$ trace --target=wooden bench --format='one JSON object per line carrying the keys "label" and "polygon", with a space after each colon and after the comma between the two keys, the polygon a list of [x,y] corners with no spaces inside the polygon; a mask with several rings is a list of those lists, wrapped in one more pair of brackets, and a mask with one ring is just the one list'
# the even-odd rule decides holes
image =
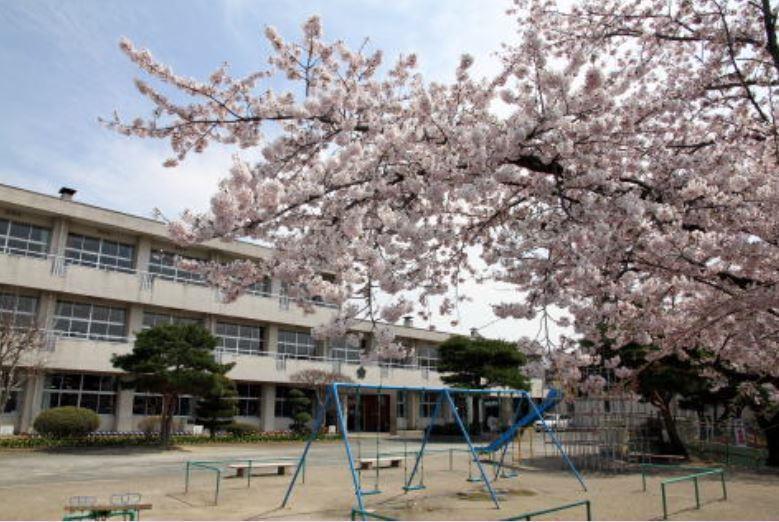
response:
{"label": "wooden bench", "polygon": [[375,465],[380,468],[386,468],[390,467],[395,468],[399,468],[403,459],[399,457],[386,457],[381,459],[373,458],[360,458],[359,463],[360,469],[365,470],[369,470]]}
{"label": "wooden bench", "polygon": [[246,471],[251,468],[252,471],[262,469],[275,468],[278,475],[286,475],[286,468],[291,468],[297,465],[295,462],[253,462],[251,465],[247,463],[231,464],[228,465],[229,468],[236,469],[236,477],[242,477],[246,476]]}

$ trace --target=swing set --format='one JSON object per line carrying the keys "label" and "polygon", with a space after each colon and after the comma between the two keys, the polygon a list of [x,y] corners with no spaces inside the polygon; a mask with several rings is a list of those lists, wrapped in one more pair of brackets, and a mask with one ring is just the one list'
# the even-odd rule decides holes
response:
{"label": "swing set", "polygon": [[[349,440],[346,419],[341,398],[341,390],[355,390],[359,397],[360,390],[374,390],[379,394],[383,391],[407,391],[437,394],[435,406],[418,451],[413,452],[414,462],[409,475],[407,464],[408,451],[404,446],[404,483],[401,490],[408,492],[426,489],[424,482],[424,454],[436,419],[441,415],[443,402],[447,403],[467,445],[469,456],[469,481],[483,483],[496,509],[501,509],[498,496],[493,487],[493,482],[499,478],[512,476],[505,473],[504,464],[507,451],[521,428],[540,420],[545,431],[550,434],[563,459],[585,491],[588,491],[583,479],[571,461],[554,432],[544,421],[543,413],[561,401],[562,393],[552,389],[540,405],[536,405],[528,393],[522,390],[395,386],[348,383],[333,383],[328,386],[326,397],[315,418],[311,435],[306,444],[283,500],[281,508],[287,506],[300,472],[303,468],[311,446],[324,422],[328,406],[334,406],[353,485],[356,502],[356,510],[365,513],[364,496],[379,494],[379,469],[382,463],[377,429],[374,485],[366,490],[363,485],[361,446],[358,441],[358,454],[356,460]],[[515,398],[526,399],[530,409],[523,416],[519,407],[514,415],[512,425],[495,440],[484,446],[475,446],[456,406],[453,395],[486,395]],[[502,454],[491,479],[479,455],[496,454],[499,450]],[[473,463],[479,471],[478,476],[474,478],[470,472]]]}

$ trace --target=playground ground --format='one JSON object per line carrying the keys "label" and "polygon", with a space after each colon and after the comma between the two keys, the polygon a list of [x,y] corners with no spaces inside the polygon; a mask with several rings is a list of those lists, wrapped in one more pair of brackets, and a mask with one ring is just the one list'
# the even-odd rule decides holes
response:
{"label": "playground ground", "polygon": [[[290,477],[274,475],[253,477],[249,489],[244,479],[223,479],[218,504],[214,506],[214,474],[204,469],[192,473],[189,493],[184,494],[184,463],[188,460],[226,460],[242,458],[274,458],[299,455],[301,443],[219,446],[190,446],[167,452],[145,449],[123,449],[58,452],[11,451],[0,453],[0,518],[7,520],[59,520],[70,496],[87,495],[107,500],[114,493],[139,492],[154,508],[141,514],[144,520],[204,520],[317,519],[344,520],[354,504],[351,480],[344,458],[343,446],[336,442],[315,443],[304,484],[297,485],[288,509],[279,508]],[[435,520],[494,520],[585,499],[592,501],[593,519],[638,520],[661,519],[660,480],[672,475],[648,477],[646,493],[642,491],[640,474],[584,474],[589,490],[584,493],[573,476],[560,468],[559,460],[537,454],[520,468],[518,477],[498,480],[495,486],[502,496],[502,507],[498,512],[479,483],[468,482],[468,455],[455,451],[450,471],[448,448],[463,449],[462,444],[433,444],[432,449],[440,451],[425,458],[425,490],[403,494],[403,467],[380,470],[379,484],[384,493],[365,497],[367,507],[383,515],[397,518]],[[667,492],[670,520],[767,520],[779,517],[779,473],[728,470],[727,477],[728,501],[721,501],[721,485],[715,477],[700,480],[701,509],[695,509],[692,482],[672,484]],[[548,520],[584,520],[584,508],[580,507],[537,518]],[[381,451],[402,450],[402,442],[386,440]],[[365,488],[373,487],[373,472],[364,474]],[[363,454],[367,456],[371,439],[363,439]]]}

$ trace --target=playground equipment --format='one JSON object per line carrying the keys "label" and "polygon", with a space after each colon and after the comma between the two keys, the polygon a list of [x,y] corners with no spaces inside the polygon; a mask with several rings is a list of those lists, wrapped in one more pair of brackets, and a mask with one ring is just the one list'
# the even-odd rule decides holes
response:
{"label": "playground equipment", "polygon": [[647,464],[640,465],[642,481],[642,489],[645,493],[647,489],[646,477],[649,470],[673,471],[684,471],[692,473],[681,476],[665,479],[660,483],[663,515],[663,520],[667,520],[668,514],[667,487],[673,484],[688,481],[693,482],[694,490],[695,508],[700,509],[701,505],[700,498],[699,479],[711,476],[718,476],[721,483],[722,492],[722,496],[720,500],[727,500],[727,493],[724,470],[720,468],[692,467],[687,466]]}
{"label": "playground equipment", "polygon": [[[520,521],[518,520],[530,521],[535,517],[583,506],[585,507],[586,520],[591,522],[592,518],[591,502],[588,500],[583,500],[541,510],[523,513],[518,515],[502,519],[504,521]],[[398,519],[393,518],[370,511],[361,511],[356,509],[352,509],[351,514],[351,521],[358,520],[358,517],[363,520],[380,520],[389,521]]]}
{"label": "playground equipment", "polygon": [[[404,473],[404,484],[402,488],[405,492],[424,489],[422,478],[423,460],[433,425],[442,413],[442,406],[445,401],[467,444],[470,460],[479,471],[479,481],[483,483],[497,509],[500,509],[500,502],[479,456],[492,449],[503,451],[502,459],[520,428],[537,420],[541,421],[545,431],[549,433],[563,459],[586,492],[585,483],[552,430],[544,422],[543,413],[559,401],[561,395],[556,391],[551,392],[542,405],[543,410],[537,406],[525,390],[468,389],[437,387],[432,388],[344,383],[334,383],[329,385],[324,403],[318,410],[313,426],[312,433],[306,444],[283,500],[282,507],[286,506],[290,499],[299,474],[305,463],[310,447],[322,425],[329,405],[335,405],[338,424],[341,432],[357,505],[358,512],[366,512],[363,497],[366,493],[362,486],[361,473],[356,469],[354,456],[349,438],[340,392],[348,389],[362,390],[420,392],[438,395],[434,408],[419,449],[416,454],[410,474]],[[479,448],[474,445],[456,406],[452,394],[507,396],[513,398],[526,398],[531,412],[521,417],[517,414],[509,430],[489,445]],[[415,482],[416,474],[420,472],[420,480]],[[377,439],[377,458],[379,458],[379,448]]]}

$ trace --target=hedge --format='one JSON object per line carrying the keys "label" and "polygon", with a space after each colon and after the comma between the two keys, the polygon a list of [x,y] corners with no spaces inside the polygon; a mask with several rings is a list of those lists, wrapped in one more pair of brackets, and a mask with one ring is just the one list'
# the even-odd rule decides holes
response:
{"label": "hedge", "polygon": [[99,425],[99,417],[93,410],[71,406],[66,406],[49,409],[39,414],[34,422],[34,427],[37,432],[49,437],[79,437],[86,436],[97,429]]}
{"label": "hedge", "polygon": [[[67,437],[59,438],[40,436],[17,436],[0,438],[0,448],[14,449],[27,448],[82,448],[158,446],[160,440],[156,437],[149,437],[142,435],[100,435],[93,434],[83,437]],[[220,435],[212,439],[208,436],[198,435],[173,435],[172,444],[179,445],[234,443],[280,442],[303,441],[308,438],[285,431],[283,432],[272,432],[258,433],[242,436]],[[341,437],[336,434],[322,434],[317,439],[322,440],[334,440]]]}

